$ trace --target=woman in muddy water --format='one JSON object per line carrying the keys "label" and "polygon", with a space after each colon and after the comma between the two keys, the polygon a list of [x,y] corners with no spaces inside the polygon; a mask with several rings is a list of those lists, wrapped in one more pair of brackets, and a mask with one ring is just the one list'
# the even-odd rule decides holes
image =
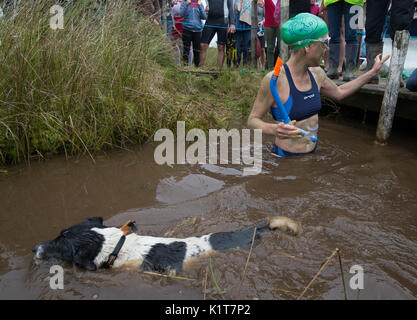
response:
{"label": "woman in muddy water", "polygon": [[[270,87],[272,72],[268,73],[263,79],[248,120],[248,126],[253,129],[261,129],[264,134],[275,136],[275,144],[270,152],[280,157],[297,155],[315,152],[317,147],[317,142],[307,138],[316,135],[318,128],[318,113],[321,108],[320,94],[339,101],[354,93],[378,73],[383,64],[390,56],[381,59],[381,53],[376,57],[373,68],[356,79],[339,86],[329,79],[319,65],[328,47],[328,29],[326,23],[320,18],[308,13],[301,13],[286,22],[281,29],[282,40],[291,48],[291,55],[289,61],[284,65],[277,82],[277,91],[292,123],[285,124],[281,119],[279,110],[274,100]],[[262,119],[270,109],[275,122],[271,123],[264,122]],[[299,128],[305,130],[306,136],[301,136]]]}

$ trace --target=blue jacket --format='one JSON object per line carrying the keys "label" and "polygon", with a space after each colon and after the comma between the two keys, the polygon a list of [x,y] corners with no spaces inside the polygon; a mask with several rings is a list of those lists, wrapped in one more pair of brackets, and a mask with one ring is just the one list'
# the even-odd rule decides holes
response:
{"label": "blue jacket", "polygon": [[180,9],[180,14],[184,19],[183,25],[183,29],[194,32],[201,32],[203,29],[202,19],[205,20],[207,19],[207,15],[206,13],[203,5],[197,8],[193,8],[188,5],[186,1],[182,1]]}

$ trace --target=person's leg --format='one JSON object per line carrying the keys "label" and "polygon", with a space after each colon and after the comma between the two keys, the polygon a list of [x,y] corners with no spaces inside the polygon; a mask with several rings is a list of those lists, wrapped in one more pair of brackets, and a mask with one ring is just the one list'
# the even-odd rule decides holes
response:
{"label": "person's leg", "polygon": [[343,3],[344,24],[345,28],[346,54],[345,53],[346,59],[346,72],[343,78],[343,81],[349,81],[355,78],[354,74],[357,63],[357,61],[359,46],[357,38],[356,28],[351,28],[353,27],[351,23],[352,20],[356,14],[355,10],[351,10],[353,5],[346,2]]}
{"label": "person's leg", "polygon": [[416,37],[417,35],[417,20],[415,19],[414,19],[411,26],[410,31],[410,35],[414,37]]}
{"label": "person's leg", "polygon": [[183,51],[183,43],[182,38],[178,36],[177,40],[176,41],[178,48],[179,46],[179,52],[180,58],[179,60],[181,64],[182,55]]}
{"label": "person's leg", "polygon": [[178,46],[176,42],[173,42],[172,45],[172,47],[175,53],[176,60],[175,62],[177,66],[181,66],[181,50],[179,46]]}
{"label": "person's leg", "polygon": [[201,67],[204,63],[206,59],[206,56],[209,44],[213,38],[215,34],[213,28],[204,26],[206,27],[203,28],[201,39],[200,48],[200,61],[199,66]]}
{"label": "person's leg", "polygon": [[234,67],[237,68],[237,37],[236,33],[232,33],[231,36],[231,59]]}
{"label": "person's leg", "polygon": [[327,6],[327,13],[329,25],[329,29],[330,43],[340,43],[341,26],[343,13],[343,7],[344,1],[340,1],[342,2],[336,2]]}
{"label": "person's leg", "polygon": [[242,48],[243,54],[243,65],[247,65],[249,62],[249,43],[251,36],[251,31],[249,30],[243,32],[243,44]]}
{"label": "person's leg", "polygon": [[218,51],[217,62],[217,66],[220,70],[222,67],[224,62],[225,56],[225,46],[223,45],[218,44]]}
{"label": "person's leg", "polygon": [[201,32],[193,32],[193,37],[192,41],[193,45],[194,61],[194,65],[197,67],[199,66],[200,60],[200,46],[201,36]]}
{"label": "person's leg", "polygon": [[331,79],[338,79],[339,77],[338,71],[337,69],[339,65],[341,48],[340,41],[341,23],[343,12],[343,2],[337,2],[332,4],[328,5],[327,10],[327,14],[329,25],[329,32],[330,38],[329,49],[329,69],[326,75]]}
{"label": "person's leg", "polygon": [[258,37],[259,41],[260,49],[260,53],[259,62],[261,70],[264,70],[265,68],[266,58],[265,41],[264,36],[260,37]]}
{"label": "person's leg", "polygon": [[208,44],[206,43],[201,43],[200,46],[200,60],[199,67],[201,67],[204,63],[206,59],[206,56],[208,48]]}
{"label": "person's leg", "polygon": [[372,43],[373,44],[377,44],[381,43],[381,36],[387,13],[389,2],[389,0],[367,0],[366,7],[366,20],[365,24],[366,36],[365,40],[366,44]]}
{"label": "person's leg", "polygon": [[[367,63],[366,72],[373,68],[375,58],[378,54],[382,53],[383,47],[383,43],[381,37],[387,14],[389,0],[367,0],[366,6],[366,16],[365,29],[366,35],[365,39],[366,51],[366,57]],[[376,76],[371,79],[370,83],[378,83],[378,76]]]}
{"label": "person's leg", "polygon": [[192,36],[191,38],[191,43],[189,53],[189,58],[187,64],[188,66],[192,66],[194,54],[193,53]]}
{"label": "person's leg", "polygon": [[243,52],[243,33],[242,31],[238,31],[236,32],[237,46],[237,60],[235,66],[239,66],[241,61],[241,57]]}
{"label": "person's leg", "polygon": [[231,33],[228,32],[227,36],[226,45],[226,49],[225,47],[226,53],[226,59],[227,67],[229,68],[231,67],[232,57],[232,42]]}
{"label": "person's leg", "polygon": [[182,39],[183,41],[183,61],[186,66],[188,65],[189,55],[190,50],[190,46],[192,39],[192,32],[185,29],[183,29]]}
{"label": "person's leg", "polygon": [[413,20],[414,10],[414,0],[392,0],[391,16],[390,25],[391,25],[390,30],[390,34],[392,41],[395,36],[395,32],[399,30],[410,30],[411,25]]}
{"label": "person's leg", "polygon": [[217,65],[219,69],[221,69],[223,65],[225,58],[225,48],[227,37],[227,25],[226,25],[221,28],[216,29],[218,41],[217,42],[218,52],[217,61]]}
{"label": "person's leg", "polygon": [[266,52],[265,48],[261,48],[260,57],[259,59],[260,65],[261,70],[265,70],[266,58]]}
{"label": "person's leg", "polygon": [[271,71],[274,67],[274,62],[275,64],[274,57],[275,45],[274,28],[270,27],[265,27],[265,39],[267,48],[266,52],[267,56],[267,69]]}
{"label": "person's leg", "polygon": [[344,18],[342,17],[341,29],[340,40],[340,55],[338,69],[337,69],[339,74],[341,74],[343,70],[343,66],[345,58],[346,51],[345,32]]}

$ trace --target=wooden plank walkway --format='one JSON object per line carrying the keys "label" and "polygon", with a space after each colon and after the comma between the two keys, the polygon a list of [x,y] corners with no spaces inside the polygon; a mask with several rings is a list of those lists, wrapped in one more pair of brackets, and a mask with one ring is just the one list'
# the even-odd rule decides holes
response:
{"label": "wooden plank walkway", "polygon": [[[386,79],[382,79],[378,85],[370,84],[365,85],[357,92],[353,95],[337,103],[338,104],[361,109],[365,111],[371,111],[379,113],[381,107],[384,94],[385,91]],[[398,100],[395,115],[397,117],[403,118],[415,121],[417,121],[417,92],[412,92],[405,88],[400,88],[398,96]],[[340,80],[333,81],[338,85],[342,85],[344,82]]]}

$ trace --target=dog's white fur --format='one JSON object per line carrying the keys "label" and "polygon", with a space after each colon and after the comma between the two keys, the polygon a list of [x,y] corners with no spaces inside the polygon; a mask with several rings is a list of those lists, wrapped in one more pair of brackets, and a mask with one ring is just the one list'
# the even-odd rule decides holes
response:
{"label": "dog's white fur", "polygon": [[[183,239],[177,238],[167,238],[147,236],[143,236],[136,234],[126,235],[126,239],[114,263],[113,267],[119,267],[123,266],[138,267],[142,264],[144,258],[155,244],[170,244],[176,241],[185,242],[187,246],[184,263],[190,262],[191,258],[200,256],[202,254],[209,254],[214,251],[209,241],[211,234],[206,235],[199,237],[191,237]],[[92,228],[91,230],[103,235],[105,240],[101,250],[93,262],[98,267],[104,263],[112,252],[123,234],[121,229],[111,227],[102,229],[98,228]],[[297,235],[301,232],[301,227],[297,222],[287,217],[279,216],[269,218],[269,227],[272,229],[277,229]]]}
{"label": "dog's white fur", "polygon": [[[126,239],[114,263],[113,267],[119,267],[127,264],[134,267],[142,264],[144,258],[155,244],[169,244],[178,241],[185,242],[187,246],[187,249],[184,262],[201,252],[208,253],[213,250],[208,240],[210,235],[206,235],[201,237],[192,237],[183,239],[175,238],[166,238],[147,236],[142,236],[135,234],[126,235]],[[108,228],[102,229],[96,228],[92,228],[92,230],[104,236],[105,240],[102,249],[93,262],[98,266],[99,266],[106,261],[116,246],[123,233],[119,228]]]}

